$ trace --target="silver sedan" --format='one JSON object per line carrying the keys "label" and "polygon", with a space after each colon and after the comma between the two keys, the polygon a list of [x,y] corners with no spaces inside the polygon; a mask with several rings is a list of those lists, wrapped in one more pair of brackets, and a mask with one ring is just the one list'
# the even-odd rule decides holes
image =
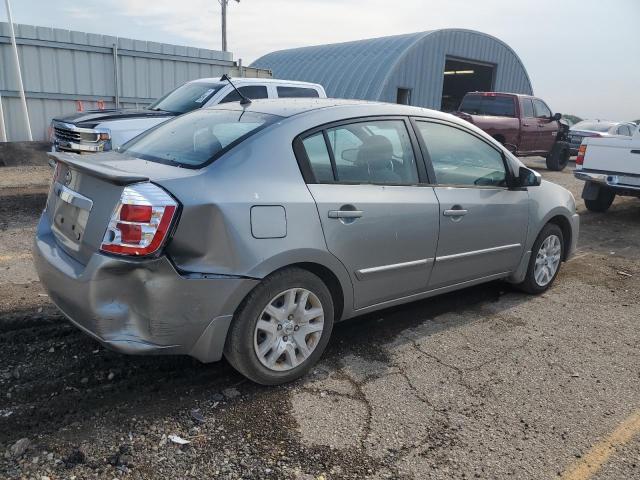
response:
{"label": "silver sedan", "polygon": [[65,153],[52,154],[57,164],[47,205],[37,229],[33,254],[39,275],[52,300],[73,324],[111,349],[131,354],[188,354],[206,363],[225,357],[240,372],[260,384],[280,384],[300,377],[318,360],[327,345],[334,323],[369,312],[501,278],[534,295],[548,289],[577,244],[579,223],[571,193],[542,179],[481,130],[449,114],[406,106],[341,100],[257,100],[248,105],[227,104],[186,114],[144,133],[117,151],[87,157]]}

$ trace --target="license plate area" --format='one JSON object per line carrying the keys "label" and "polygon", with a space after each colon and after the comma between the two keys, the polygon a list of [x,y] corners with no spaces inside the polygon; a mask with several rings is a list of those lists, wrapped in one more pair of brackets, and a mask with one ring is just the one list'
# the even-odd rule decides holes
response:
{"label": "license plate area", "polygon": [[52,223],[52,229],[57,238],[68,248],[75,251],[79,250],[82,243],[90,212],[93,206],[93,202],[86,197],[62,185],[56,183],[53,188],[53,192],[55,199],[54,207],[51,213]]}

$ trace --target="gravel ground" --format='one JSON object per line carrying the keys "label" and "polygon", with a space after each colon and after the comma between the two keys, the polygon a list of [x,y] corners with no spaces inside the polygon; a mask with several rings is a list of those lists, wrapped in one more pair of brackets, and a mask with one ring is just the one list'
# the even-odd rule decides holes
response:
{"label": "gravel ground", "polygon": [[[578,255],[564,266],[553,288],[539,298],[524,295],[496,282],[358,318],[338,325],[324,358],[309,376],[288,386],[261,388],[246,381],[224,362],[208,365],[182,357],[130,357],[110,352],[65,322],[45,296],[31,265],[29,249],[36,221],[45,202],[46,174],[43,181],[20,180],[0,185],[0,478],[132,478],[259,478],[284,479],[483,478],[557,478],[640,408],[640,200],[619,198],[607,215],[588,214],[579,200],[582,228]],[[640,439],[635,437],[615,451],[592,478],[605,479],[640,479]],[[570,188],[578,200],[581,185],[569,172],[547,172],[540,160],[527,161],[547,178]],[[190,442],[180,446],[173,435]]]}

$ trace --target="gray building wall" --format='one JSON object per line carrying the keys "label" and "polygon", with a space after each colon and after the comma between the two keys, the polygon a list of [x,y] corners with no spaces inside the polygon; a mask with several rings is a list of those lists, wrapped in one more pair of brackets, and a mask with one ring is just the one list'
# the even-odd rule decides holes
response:
{"label": "gray building wall", "polygon": [[[100,100],[106,108],[114,108],[116,99],[115,68],[118,64],[120,107],[134,107],[147,105],[157,98],[187,81],[199,78],[218,77],[225,73],[240,77],[238,64],[232,60],[232,53],[57,29],[14,24],[24,84],[34,140],[46,140],[49,123],[52,117],[77,111],[79,101],[85,110],[96,109]],[[7,23],[0,23],[0,89],[8,141],[19,141],[27,139],[18,91],[18,85]],[[248,77],[271,77],[270,72],[246,66],[241,73]],[[114,59],[114,47],[118,48]]]}
{"label": "gray building wall", "polygon": [[528,94],[533,94],[531,82],[522,62],[517,55],[508,45],[492,36],[480,32],[457,29],[445,29],[342,43],[278,51],[265,55],[252,63],[252,67],[270,69],[276,78],[317,82],[324,86],[329,96],[335,97],[396,102],[397,88],[412,88],[411,104],[440,110],[445,63],[447,56],[488,63],[496,65],[494,90]]}

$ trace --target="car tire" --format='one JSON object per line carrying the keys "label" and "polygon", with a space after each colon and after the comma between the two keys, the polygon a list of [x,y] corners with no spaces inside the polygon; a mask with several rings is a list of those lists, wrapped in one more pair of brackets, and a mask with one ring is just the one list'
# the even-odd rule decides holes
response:
{"label": "car tire", "polygon": [[568,164],[570,156],[570,149],[569,145],[565,142],[555,142],[550,152],[546,158],[546,165],[548,170],[555,171],[562,171]]}
{"label": "car tire", "polygon": [[614,191],[605,187],[600,187],[596,198],[591,200],[585,198],[585,205],[588,210],[594,212],[602,213],[607,211],[612,204],[614,200],[616,195]]}
{"label": "car tire", "polygon": [[[325,349],[331,336],[334,320],[334,307],[330,291],[320,278],[304,269],[296,268],[286,268],[267,277],[249,293],[237,310],[226,338],[224,353],[225,357],[234,368],[254,382],[263,385],[276,385],[290,382],[302,376],[318,361]],[[306,313],[319,308],[322,312],[322,325],[318,324],[320,317],[307,321],[306,326],[299,319],[306,318]],[[288,292],[292,292],[296,310],[288,310]],[[321,332],[306,334],[307,329],[317,329],[321,327]],[[258,324],[259,320],[262,325],[267,325],[269,329],[262,329]],[[274,346],[261,355],[261,349]],[[282,346],[287,348],[278,355]],[[274,322],[278,329],[272,331]],[[308,296],[304,298],[304,292],[309,292]],[[304,307],[299,307],[304,299]],[[308,353],[304,348],[311,349]],[[266,365],[273,362],[272,366]]]}
{"label": "car tire", "polygon": [[[540,294],[548,290],[553,283],[560,269],[560,267],[565,255],[565,247],[563,235],[561,228],[554,224],[548,223],[542,230],[536,239],[532,248],[532,252],[524,281],[515,286],[525,292],[532,294]],[[546,260],[547,256],[542,254],[543,249],[549,250],[550,244],[544,244],[549,239],[555,238],[552,245],[559,245],[559,258],[554,270],[544,277],[544,282],[539,281],[538,273],[540,272],[540,268],[536,268],[537,264],[543,265],[545,264],[538,259],[542,258]],[[555,244],[558,240],[559,244]]]}

